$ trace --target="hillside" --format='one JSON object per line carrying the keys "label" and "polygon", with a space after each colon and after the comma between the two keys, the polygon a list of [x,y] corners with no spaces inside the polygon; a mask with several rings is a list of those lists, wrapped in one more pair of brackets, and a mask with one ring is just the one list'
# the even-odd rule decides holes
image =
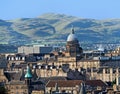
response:
{"label": "hillside", "polygon": [[49,14],[44,14],[38,17],[34,18],[25,18],[10,20],[9,21],[0,19],[0,43],[4,44],[5,43],[13,43],[17,44],[18,43],[20,44],[31,43],[31,41],[35,41],[34,42],[37,40],[41,41],[46,40],[46,41],[61,40],[66,40],[66,39],[68,35],[71,31],[71,26],[73,25],[76,33],[80,42],[120,42],[120,36],[119,38],[120,32],[120,19],[112,19],[100,20],[92,19],[80,18],[71,16],[63,15],[65,14],[61,14],[47,13]]}

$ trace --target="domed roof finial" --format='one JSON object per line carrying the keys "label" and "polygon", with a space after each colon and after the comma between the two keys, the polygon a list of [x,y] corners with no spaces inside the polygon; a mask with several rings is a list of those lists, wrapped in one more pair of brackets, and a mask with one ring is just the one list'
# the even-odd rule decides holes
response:
{"label": "domed roof finial", "polygon": [[72,24],[72,28],[71,31],[72,29],[72,34],[74,34],[74,26]]}
{"label": "domed roof finial", "polygon": [[67,39],[67,41],[78,41],[74,31],[74,29],[73,25],[71,25],[72,27],[71,31],[72,31],[69,35]]}

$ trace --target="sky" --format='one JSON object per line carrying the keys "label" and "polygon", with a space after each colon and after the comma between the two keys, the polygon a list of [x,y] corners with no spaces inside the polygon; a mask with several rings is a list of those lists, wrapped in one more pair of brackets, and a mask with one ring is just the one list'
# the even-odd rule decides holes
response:
{"label": "sky", "polygon": [[118,18],[120,18],[120,0],[1,0],[0,3],[0,19],[7,20],[9,20],[19,18],[32,18],[37,17],[45,13],[56,13],[69,15],[78,17],[83,18],[101,19]]}

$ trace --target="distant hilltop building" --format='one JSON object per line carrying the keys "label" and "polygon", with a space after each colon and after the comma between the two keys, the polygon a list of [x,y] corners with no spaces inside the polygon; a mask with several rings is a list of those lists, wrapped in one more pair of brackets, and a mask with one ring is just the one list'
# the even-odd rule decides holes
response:
{"label": "distant hilltop building", "polygon": [[47,46],[43,45],[45,46],[24,46],[18,47],[18,53],[23,53],[27,55],[28,54],[40,54],[38,53],[45,54],[50,53],[53,49],[53,47],[51,46]]}
{"label": "distant hilltop building", "polygon": [[104,48],[101,44],[98,49],[98,51],[104,52],[105,49]]}

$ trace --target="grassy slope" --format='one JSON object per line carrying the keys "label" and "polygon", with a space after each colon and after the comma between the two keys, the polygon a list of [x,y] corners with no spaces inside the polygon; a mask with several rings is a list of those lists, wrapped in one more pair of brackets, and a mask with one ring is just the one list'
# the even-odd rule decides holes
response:
{"label": "grassy slope", "polygon": [[82,41],[88,41],[86,42],[92,41],[96,42],[97,41],[104,41],[108,42],[117,41],[117,43],[120,39],[119,37],[120,33],[120,19],[113,19],[99,20],[91,19],[79,18],[71,16],[67,16],[63,14],[56,14],[50,13],[48,14],[44,14],[36,18],[26,18],[18,19],[7,21],[0,20],[0,42],[2,42],[17,41],[19,38],[19,42],[21,40],[33,39],[31,40],[41,40],[46,39],[50,40],[55,39],[61,39],[66,40],[67,36],[71,31],[72,24],[73,25],[77,34],[79,40]]}

